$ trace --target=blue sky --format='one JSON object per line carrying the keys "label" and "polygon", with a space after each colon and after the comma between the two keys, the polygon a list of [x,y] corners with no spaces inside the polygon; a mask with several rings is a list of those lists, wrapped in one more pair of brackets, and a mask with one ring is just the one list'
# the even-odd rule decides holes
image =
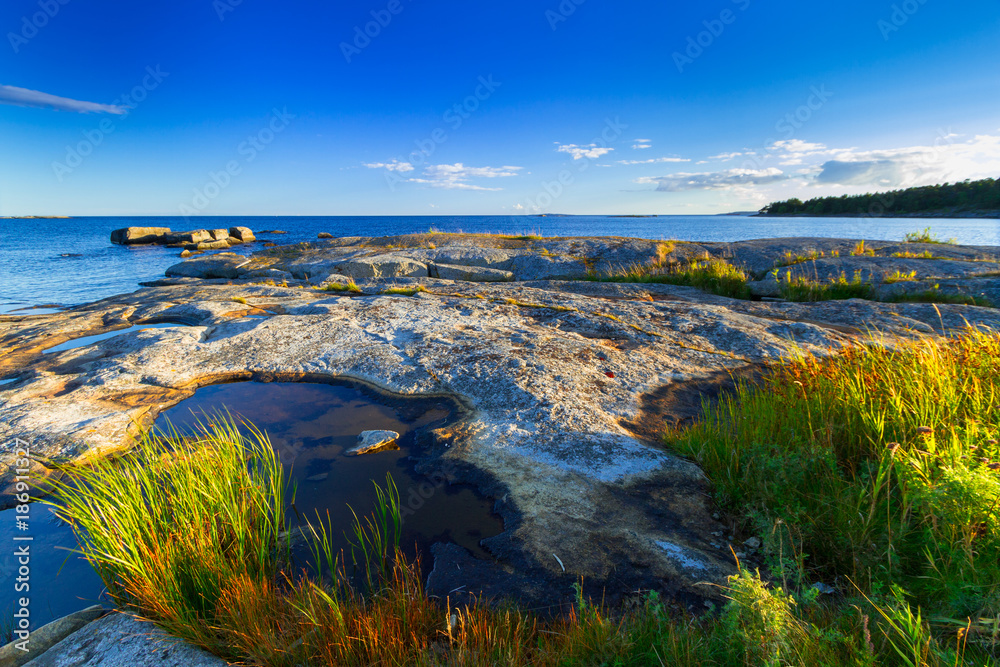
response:
{"label": "blue sky", "polygon": [[756,209],[770,200],[857,192],[1000,175],[1000,7],[995,0],[886,2],[853,0],[813,3],[730,0],[694,3],[581,0],[489,3],[407,0],[327,2],[244,0],[179,0],[125,4],[107,0],[6,0],[0,8],[0,215],[346,215],[574,213],[694,214]]}

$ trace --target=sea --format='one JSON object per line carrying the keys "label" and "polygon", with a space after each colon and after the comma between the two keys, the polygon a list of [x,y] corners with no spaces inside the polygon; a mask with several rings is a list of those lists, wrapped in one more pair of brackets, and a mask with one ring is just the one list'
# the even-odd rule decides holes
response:
{"label": "sea", "polygon": [[[321,231],[338,236],[382,236],[431,231],[533,234],[544,236],[615,236],[667,240],[731,242],[750,239],[788,237],[818,237],[900,241],[908,233],[928,227],[942,239],[953,238],[963,245],[1000,245],[1000,219],[966,219],[757,217],[745,215],[632,217],[628,216],[547,216],[221,217],[77,217],[66,219],[0,219],[0,313],[37,312],[39,306],[71,306],[137,290],[140,282],[161,278],[167,268],[180,261],[178,249],[155,246],[120,247],[110,243],[110,233],[115,229],[131,226],[169,227],[175,231],[246,226],[257,232],[276,229],[286,234],[260,234],[258,239],[283,245],[314,240]],[[260,243],[236,247],[233,251],[246,254],[260,248]]]}

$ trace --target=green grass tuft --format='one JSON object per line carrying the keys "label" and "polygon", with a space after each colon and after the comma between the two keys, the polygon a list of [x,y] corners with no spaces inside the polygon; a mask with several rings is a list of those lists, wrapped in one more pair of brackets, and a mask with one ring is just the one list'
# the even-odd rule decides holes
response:
{"label": "green grass tuft", "polygon": [[346,292],[358,294],[362,293],[361,289],[352,278],[347,283],[337,282],[329,282],[315,288],[320,291],[337,292]]}
{"label": "green grass tuft", "polygon": [[[717,295],[740,299],[749,299],[751,295],[747,285],[748,277],[745,272],[722,259],[709,259],[691,261],[687,264],[665,265],[632,266],[616,274],[605,276],[592,275],[589,279],[600,282],[669,284],[683,286],[692,286]],[[661,250],[661,255],[667,254]]]}
{"label": "green grass tuft", "polygon": [[422,285],[411,287],[392,287],[383,291],[382,294],[387,295],[395,295],[412,296],[420,292],[427,292],[428,290]]}
{"label": "green grass tuft", "polygon": [[942,304],[971,305],[985,307],[995,307],[991,301],[982,297],[956,293],[941,293],[939,284],[934,286],[924,291],[902,294],[891,298],[889,302],[900,303],[931,303]]}
{"label": "green grass tuft", "polygon": [[994,622],[1000,612],[1000,423],[1000,334],[974,330],[952,341],[925,340],[888,347],[853,348],[833,359],[804,358],[774,367],[758,386],[742,383],[715,408],[707,408],[702,423],[667,436],[670,448],[697,461],[713,482],[718,503],[742,520],[745,528],[763,537],[772,572],[793,591],[802,591],[812,581],[843,581],[845,595],[854,593],[853,581],[873,604],[864,605],[877,617],[891,664],[961,664],[957,654],[944,646],[963,623],[967,629],[958,648],[974,648],[977,657],[967,664],[995,664],[1000,651],[996,635],[968,630]]}
{"label": "green grass tuft", "polygon": [[905,233],[904,242],[911,243],[919,243],[942,244],[954,245],[958,242],[953,238],[945,240],[941,240],[937,235],[931,233],[931,228],[927,227],[922,231]]}
{"label": "green grass tuft", "polygon": [[787,271],[784,280],[778,275],[781,296],[789,301],[808,302],[853,299],[851,298],[871,299],[873,295],[873,287],[868,283],[862,280],[860,271],[856,271],[852,279],[848,280],[843,272],[838,278],[832,279],[827,283],[823,283],[801,276],[793,278],[791,272]]}

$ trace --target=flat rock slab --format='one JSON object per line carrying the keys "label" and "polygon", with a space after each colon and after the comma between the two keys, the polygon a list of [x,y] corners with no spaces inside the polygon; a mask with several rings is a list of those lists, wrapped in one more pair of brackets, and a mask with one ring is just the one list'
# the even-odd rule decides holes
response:
{"label": "flat rock slab", "polygon": [[31,632],[30,636],[23,646],[28,651],[23,651],[17,646],[22,643],[18,638],[0,649],[0,667],[20,667],[49,650],[53,646],[110,611],[99,605],[95,605],[51,622]]}
{"label": "flat rock slab", "polygon": [[857,274],[863,282],[879,284],[897,274],[919,281],[935,279],[959,279],[1000,273],[1000,263],[989,261],[979,261],[857,256],[842,257],[826,257],[803,262],[790,266],[774,269],[770,276],[771,281],[777,276],[783,280],[789,275],[793,278],[805,278],[825,283],[838,279],[843,275],[849,282]]}
{"label": "flat rock slab", "polygon": [[505,282],[512,281],[516,278],[512,272],[499,269],[480,267],[459,266],[446,264],[430,264],[430,276],[435,278],[471,282]]}
{"label": "flat rock slab", "polygon": [[160,667],[224,667],[228,665],[226,661],[168,635],[151,623],[139,621],[128,615],[112,613],[87,625],[29,662],[25,663],[25,667],[135,667],[153,665]]}
{"label": "flat rock slab", "polygon": [[111,243],[121,245],[134,245],[153,244],[164,243],[163,238],[171,233],[171,229],[163,227],[131,227],[115,230],[111,234]]}
{"label": "flat rock slab", "polygon": [[222,253],[214,255],[194,258],[169,267],[166,271],[166,277],[218,278],[225,279],[235,279],[240,273],[240,269],[250,264],[250,260],[244,256],[232,253]]}

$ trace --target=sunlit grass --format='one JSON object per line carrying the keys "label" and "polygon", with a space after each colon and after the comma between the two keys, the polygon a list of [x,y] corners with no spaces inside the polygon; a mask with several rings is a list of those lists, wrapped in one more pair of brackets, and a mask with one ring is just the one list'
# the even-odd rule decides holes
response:
{"label": "sunlit grass", "polygon": [[905,234],[904,242],[911,243],[919,243],[946,244],[953,245],[957,243],[956,239],[952,238],[945,240],[940,239],[937,235],[931,233],[931,228],[928,227],[923,230],[918,232],[910,232]]}
{"label": "sunlit grass", "polygon": [[363,292],[352,277],[347,283],[337,281],[325,283],[321,286],[315,288],[318,290],[332,292],[345,292],[359,294]]}
{"label": "sunlit grass", "polygon": [[383,291],[382,294],[387,295],[393,295],[412,296],[420,292],[426,292],[428,291],[422,284],[417,286],[409,287],[391,287]]}
{"label": "sunlit grass", "polygon": [[[627,267],[611,275],[592,275],[587,279],[602,282],[631,283],[654,283],[696,287],[711,293],[732,298],[750,299],[750,292],[747,286],[748,276],[744,271],[721,259],[708,258],[687,263],[636,265]],[[669,253],[661,249],[660,255],[664,257]]]}
{"label": "sunlit grass", "polygon": [[915,270],[905,273],[904,273],[897,269],[892,273],[884,277],[883,282],[887,284],[892,284],[900,282],[910,282],[917,281],[917,271]]}
{"label": "sunlit grass", "polygon": [[942,304],[971,305],[985,307],[995,307],[991,301],[983,297],[952,292],[948,293],[942,292],[939,284],[936,284],[923,291],[900,294],[891,298],[890,302],[901,303],[931,303]]}
{"label": "sunlit grass", "polygon": [[[970,627],[992,622],[1000,613],[1000,455],[1000,427],[1000,336],[993,332],[972,331],[953,341],[924,340],[892,347],[855,348],[830,360],[807,357],[775,367],[758,387],[743,383],[693,428],[667,436],[669,447],[696,460],[713,482],[719,503],[743,521],[745,528],[763,536],[773,573],[797,591],[814,581],[841,581],[844,594],[853,593],[852,581],[887,614],[881,620],[891,645],[910,646],[900,664],[945,664],[956,658],[941,647],[962,623]],[[976,648],[996,652],[1000,645],[979,633]]]}
{"label": "sunlit grass", "polygon": [[862,280],[861,271],[856,271],[852,279],[848,280],[845,273],[841,273],[839,277],[832,279],[825,283],[802,276],[793,277],[791,271],[787,271],[783,281],[779,273],[777,277],[781,296],[789,301],[804,302],[809,302],[850,299],[854,298],[871,299],[874,292],[871,284]]}

